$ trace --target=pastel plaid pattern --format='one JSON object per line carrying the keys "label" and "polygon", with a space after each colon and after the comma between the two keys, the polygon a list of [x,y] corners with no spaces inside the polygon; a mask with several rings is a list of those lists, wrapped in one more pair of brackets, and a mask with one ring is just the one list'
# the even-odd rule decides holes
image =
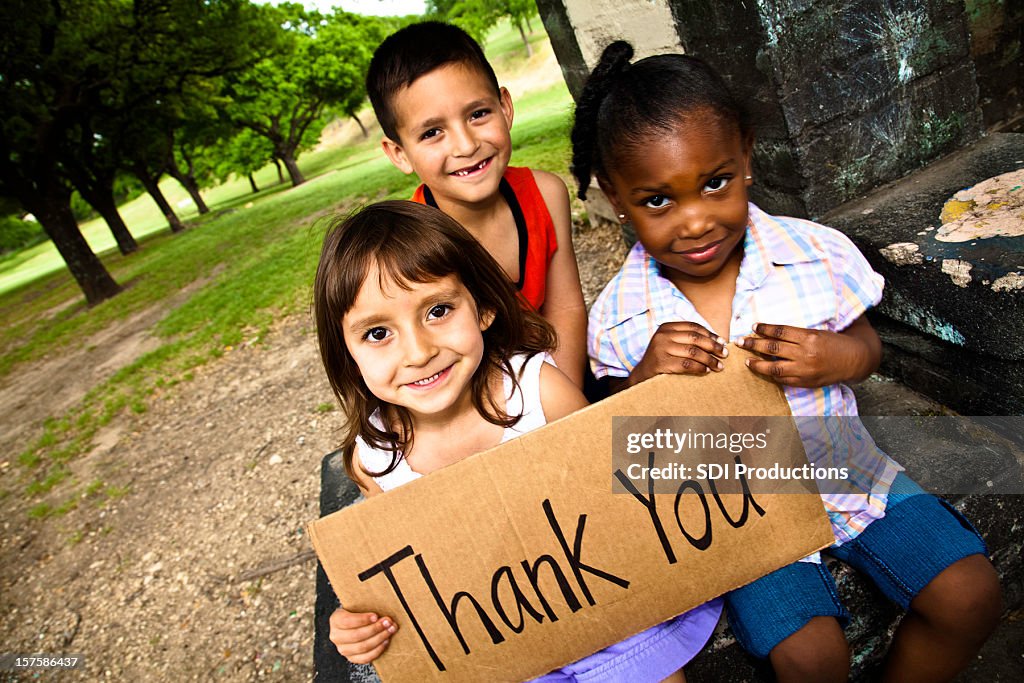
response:
{"label": "pastel plaid pattern", "polygon": [[[881,299],[884,281],[846,236],[831,228],[801,219],[770,216],[751,203],[743,255],[733,302],[729,339],[733,343],[750,333],[755,322],[779,324],[841,332]],[[806,429],[813,421],[797,420],[808,456],[817,463],[844,463],[850,470],[850,493],[826,493],[822,495],[838,544],[855,537],[874,520],[884,516],[888,490],[901,467],[876,446],[858,418],[855,396],[847,386],[839,384],[816,389],[783,386],[792,414],[809,418],[826,416],[849,417],[841,420],[822,420],[812,428]],[[588,348],[595,377],[626,377],[641,360],[651,338],[661,324],[674,321],[693,321],[712,329],[680,291],[659,273],[658,264],[638,242],[630,252],[621,268],[598,297],[589,315]]]}

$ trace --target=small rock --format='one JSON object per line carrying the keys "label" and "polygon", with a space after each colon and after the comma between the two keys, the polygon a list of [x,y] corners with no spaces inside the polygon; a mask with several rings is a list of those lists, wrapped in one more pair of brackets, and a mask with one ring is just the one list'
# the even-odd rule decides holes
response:
{"label": "small rock", "polygon": [[889,261],[897,266],[914,265],[923,263],[923,256],[919,252],[919,244],[907,242],[909,243],[895,243],[880,249],[881,254]]}

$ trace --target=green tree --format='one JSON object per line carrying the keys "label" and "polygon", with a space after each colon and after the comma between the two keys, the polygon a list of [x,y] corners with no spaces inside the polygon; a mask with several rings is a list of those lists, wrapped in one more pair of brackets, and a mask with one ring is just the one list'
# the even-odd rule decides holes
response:
{"label": "green tree", "polygon": [[[532,34],[533,30],[529,20],[538,13],[537,6],[534,0],[503,0],[502,4],[505,6],[505,14],[517,28],[525,47],[528,58],[533,56],[533,50],[528,37],[527,33]],[[524,23],[526,26],[527,31],[524,31]]]}
{"label": "green tree", "polygon": [[8,0],[0,5],[0,24],[4,25],[0,46],[0,193],[15,198],[21,206],[35,216],[64,259],[90,305],[115,295],[120,288],[84,240],[70,207],[70,186],[61,172],[61,155],[65,150],[71,124],[91,108],[105,86],[110,65],[104,62],[104,52],[94,48],[105,44],[127,7],[117,0],[102,3],[68,2],[35,3],[28,0]]}
{"label": "green tree", "polygon": [[227,79],[226,91],[231,100],[225,110],[232,121],[267,139],[271,144],[274,157],[285,165],[293,186],[305,181],[297,162],[298,152],[317,141],[320,129],[313,124],[321,124],[329,106],[338,106],[352,117],[365,97],[364,75],[374,48],[385,35],[385,24],[372,18],[339,12],[327,17],[291,2],[275,7],[262,7],[266,20],[281,28],[272,51],[251,68]]}
{"label": "green tree", "polygon": [[365,75],[375,48],[398,24],[392,21],[341,14],[333,16],[316,36],[322,48],[318,51],[333,58],[323,59],[313,67],[321,72],[317,75],[334,83],[336,90],[333,103],[338,110],[354,120],[359,127],[364,138],[368,136],[368,132],[357,114],[366,99]]}
{"label": "green tree", "polygon": [[113,185],[117,175],[109,172],[107,154],[122,164],[119,155],[131,149],[119,134],[146,113],[158,110],[195,79],[215,77],[242,67],[254,57],[253,39],[260,35],[252,25],[253,7],[243,0],[49,0],[45,2],[7,0],[0,4],[0,22],[5,27],[0,42],[0,194],[15,197],[21,206],[35,215],[69,267],[90,305],[115,295],[119,287],[83,239],[70,207],[70,176],[87,175],[80,186]]}
{"label": "green tree", "polygon": [[232,175],[248,178],[253,193],[259,192],[253,174],[272,160],[273,148],[268,138],[257,135],[250,129],[243,129],[231,138],[222,141],[211,155],[217,162],[214,168],[214,176],[218,181],[224,182]]}
{"label": "green tree", "polygon": [[190,195],[200,214],[208,213],[209,209],[201,195],[200,189],[216,182],[215,170],[216,162],[211,156],[211,150],[222,137],[229,135],[228,126],[218,117],[217,112],[205,107],[198,107],[190,110],[188,114],[171,133],[170,153],[167,160],[167,173],[181,184]]}
{"label": "green tree", "polygon": [[503,15],[501,1],[481,0],[442,0],[438,2],[431,2],[428,8],[429,13],[438,19],[459,26],[481,44],[485,42],[487,34],[500,19]]}
{"label": "green tree", "polygon": [[118,211],[114,188],[120,165],[113,140],[96,132],[91,125],[91,119],[86,118],[69,129],[71,151],[62,156],[60,167],[62,173],[78,191],[81,196],[103,219],[108,226],[122,255],[127,255],[137,250],[138,245]]}
{"label": "green tree", "polygon": [[141,115],[122,122],[119,137],[123,144],[125,164],[140,182],[164,216],[172,232],[184,231],[184,225],[167,200],[159,186],[159,182],[166,169],[168,160],[173,153],[173,131],[177,120],[166,107],[161,107],[157,103],[147,108],[139,108],[136,113]]}
{"label": "green tree", "polygon": [[207,164],[202,150],[223,134],[223,123],[217,109],[225,103],[220,95],[222,76],[243,70],[259,60],[267,45],[273,43],[275,30],[267,25],[259,9],[245,0],[135,0],[136,4],[163,6],[167,21],[150,20],[143,30],[136,31],[138,52],[147,55],[140,61],[149,67],[137,69],[127,87],[138,94],[118,122],[126,166],[139,179],[175,232],[184,227],[160,189],[159,180],[166,173],[177,180],[191,196],[201,214],[209,210],[198,190],[212,179],[211,165]]}
{"label": "green tree", "polygon": [[532,57],[533,52],[524,23],[531,34],[530,18],[538,14],[534,0],[429,0],[427,7],[429,16],[438,20],[453,23],[464,30],[480,43],[484,43],[488,33],[502,18],[507,17],[518,29],[528,57]]}

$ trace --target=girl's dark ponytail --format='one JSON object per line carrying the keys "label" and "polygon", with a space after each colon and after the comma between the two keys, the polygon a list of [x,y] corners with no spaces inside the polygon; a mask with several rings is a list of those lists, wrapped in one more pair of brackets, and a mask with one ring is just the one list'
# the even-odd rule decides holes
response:
{"label": "girl's dark ponytail", "polygon": [[598,63],[589,77],[577,102],[571,138],[573,151],[571,171],[578,184],[577,196],[581,199],[585,199],[592,175],[595,170],[601,171],[599,155],[597,147],[597,127],[601,105],[620,75],[628,69],[630,61],[634,53],[631,45],[624,41],[615,41],[606,47]]}

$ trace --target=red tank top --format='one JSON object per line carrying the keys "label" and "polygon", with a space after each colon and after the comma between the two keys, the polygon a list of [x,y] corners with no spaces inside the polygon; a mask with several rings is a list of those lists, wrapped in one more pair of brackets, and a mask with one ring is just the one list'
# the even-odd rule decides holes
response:
{"label": "red tank top", "polygon": [[[502,179],[499,189],[511,209],[516,224],[519,240],[519,266],[520,280],[515,283],[523,299],[535,310],[539,310],[545,301],[547,273],[551,259],[557,248],[557,240],[552,219],[531,170],[524,167],[508,167]],[[422,184],[414,192],[412,201],[433,206],[437,205],[428,187]]]}

